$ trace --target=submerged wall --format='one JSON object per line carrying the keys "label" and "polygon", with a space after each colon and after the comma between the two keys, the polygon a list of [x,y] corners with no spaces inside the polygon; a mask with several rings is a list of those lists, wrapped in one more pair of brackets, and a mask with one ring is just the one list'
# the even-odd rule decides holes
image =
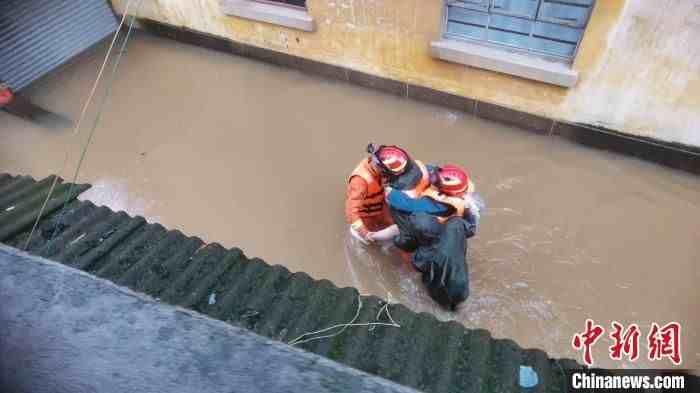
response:
{"label": "submerged wall", "polygon": [[[223,37],[237,41],[399,80],[564,121],[586,123],[636,135],[700,147],[700,57],[700,0],[598,0],[573,67],[581,74],[577,85],[568,89],[435,59],[430,56],[430,42],[441,36],[443,0],[307,0],[308,8],[317,25],[316,32],[306,32],[225,15],[222,11],[218,0],[143,0],[141,7],[130,14]],[[117,12],[122,13],[130,0],[112,0]]]}

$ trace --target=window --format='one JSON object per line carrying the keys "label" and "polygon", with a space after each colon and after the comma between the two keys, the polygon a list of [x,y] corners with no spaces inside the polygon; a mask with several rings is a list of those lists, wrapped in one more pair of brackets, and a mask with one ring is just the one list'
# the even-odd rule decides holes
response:
{"label": "window", "polygon": [[311,32],[315,31],[315,23],[313,17],[309,13],[306,7],[306,0],[220,0],[223,13],[229,15],[291,28]]}
{"label": "window", "polygon": [[572,61],[579,45],[595,0],[448,0],[446,5],[445,36],[451,38],[474,41],[505,47],[546,57]]}
{"label": "window", "polygon": [[261,2],[265,2],[275,4],[282,4],[299,7],[305,7],[306,5],[306,0],[257,0]]}

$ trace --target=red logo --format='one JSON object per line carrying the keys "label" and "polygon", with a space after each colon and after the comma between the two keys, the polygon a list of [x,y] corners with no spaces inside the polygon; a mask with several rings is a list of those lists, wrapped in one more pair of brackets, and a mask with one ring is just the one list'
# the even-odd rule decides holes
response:
{"label": "red logo", "polygon": [[649,350],[648,355],[648,360],[660,360],[666,357],[672,361],[674,365],[680,365],[682,360],[680,350],[680,341],[681,327],[679,323],[675,322],[671,322],[661,327],[656,323],[652,323],[651,331],[647,337],[648,347]]}
{"label": "red logo", "polygon": [[586,330],[579,334],[574,334],[572,345],[579,352],[582,348],[584,352],[583,359],[585,364],[589,366],[593,364],[591,349],[594,344],[598,341],[604,332],[604,328],[599,325],[595,325],[594,321],[590,319],[586,319]]}
{"label": "red logo", "polygon": [[[682,361],[680,344],[681,328],[680,324],[676,322],[671,322],[661,327],[656,323],[652,323],[647,339],[648,359],[652,361],[668,358],[676,365],[680,365]],[[617,321],[612,321],[612,328],[609,337],[612,343],[609,348],[610,359],[622,360],[625,355],[631,361],[636,361],[639,357],[639,341],[641,332],[637,324],[632,324],[627,328]],[[573,349],[584,352],[582,357],[584,364],[590,367],[593,365],[592,348],[601,337],[605,331],[603,327],[596,324],[592,319],[587,319],[584,332],[574,334],[572,342]]]}
{"label": "red logo", "polygon": [[631,361],[637,360],[639,356],[639,341],[640,331],[637,325],[635,324],[630,325],[628,329],[624,330],[624,326],[616,321],[612,323],[613,330],[610,335],[610,337],[614,342],[609,349],[611,359],[616,360],[621,360],[623,354],[627,355]]}

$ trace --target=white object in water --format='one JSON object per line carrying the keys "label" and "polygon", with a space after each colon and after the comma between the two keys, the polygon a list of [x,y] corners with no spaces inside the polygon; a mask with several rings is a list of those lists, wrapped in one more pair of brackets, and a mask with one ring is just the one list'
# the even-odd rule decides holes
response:
{"label": "white object in water", "polygon": [[538,383],[538,377],[537,373],[533,368],[529,366],[525,366],[521,365],[519,373],[519,381],[520,387],[525,388],[531,388],[535,387]]}
{"label": "white object in water", "polygon": [[463,198],[467,207],[471,210],[474,215],[480,216],[485,211],[486,205],[482,197],[478,193],[474,192],[470,192],[465,194]]}
{"label": "white object in water", "polygon": [[475,192],[467,192],[463,198],[466,206],[471,216],[474,220],[474,224],[478,230],[479,225],[480,221],[482,215],[485,210],[485,203],[479,194]]}

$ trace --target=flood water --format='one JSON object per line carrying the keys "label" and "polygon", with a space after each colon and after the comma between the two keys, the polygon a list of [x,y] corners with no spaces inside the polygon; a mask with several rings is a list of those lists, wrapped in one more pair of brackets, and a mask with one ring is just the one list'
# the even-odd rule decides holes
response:
{"label": "flood water", "polygon": [[[683,326],[682,349],[685,368],[700,368],[700,267],[700,177],[478,119],[470,115],[209,50],[189,46],[139,33],[133,37],[119,70],[118,79],[77,179],[95,186],[82,198],[125,211],[222,245],[242,247],[247,254],[347,286],[404,303],[410,308],[490,330],[494,336],[512,338],[525,347],[541,347],[554,356],[580,357],[571,347],[572,334],[582,331],[587,317],[608,328],[611,321],[640,324],[642,359],[621,364],[626,367],[662,367],[669,363],[646,361],[646,336],[651,322],[679,321]],[[456,163],[468,168],[488,207],[478,235],[468,243],[472,295],[457,313],[442,312],[421,290],[418,278],[391,255],[379,249],[362,250],[349,244],[343,212],[346,177],[362,157],[367,142],[401,145],[418,158],[430,163]],[[70,128],[38,126],[0,112],[0,171],[42,177],[59,171],[68,145],[70,164],[61,174],[69,179],[95,114],[92,108],[78,136]],[[101,46],[31,87],[26,93],[37,103],[76,120],[107,47]],[[621,366],[608,360],[606,340],[598,342],[594,355],[598,366]]]}

